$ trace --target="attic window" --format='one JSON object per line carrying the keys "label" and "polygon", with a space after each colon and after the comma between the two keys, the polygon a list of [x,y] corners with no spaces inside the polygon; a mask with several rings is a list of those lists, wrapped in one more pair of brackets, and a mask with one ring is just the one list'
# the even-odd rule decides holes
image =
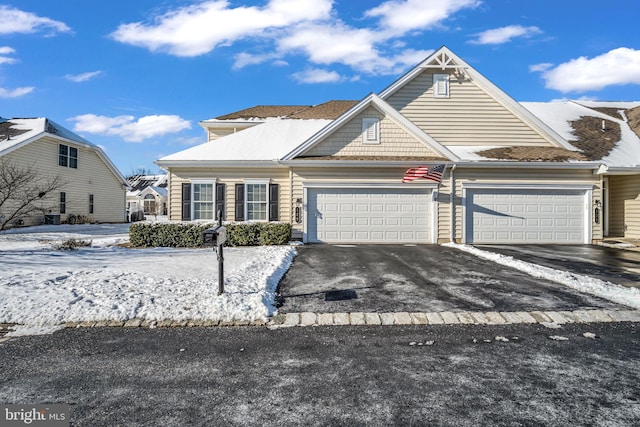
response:
{"label": "attic window", "polygon": [[77,148],[69,146],[63,144],[59,144],[59,166],[67,167],[77,169],[78,167],[78,152]]}
{"label": "attic window", "polygon": [[363,144],[380,144],[379,135],[379,119],[375,118],[362,118],[362,126]]}
{"label": "attic window", "polygon": [[434,85],[433,94],[434,98],[449,98],[449,74],[434,74],[433,77]]}

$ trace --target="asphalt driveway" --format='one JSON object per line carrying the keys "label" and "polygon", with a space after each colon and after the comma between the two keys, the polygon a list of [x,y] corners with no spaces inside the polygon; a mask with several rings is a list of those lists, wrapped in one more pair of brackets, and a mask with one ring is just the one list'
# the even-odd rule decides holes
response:
{"label": "asphalt driveway", "polygon": [[600,298],[580,293],[557,283],[532,277],[524,273],[449,247],[430,245],[324,245],[301,246],[292,266],[280,283],[278,296],[279,312],[368,312],[517,311],[555,311],[597,308],[604,309],[621,309],[625,307]]}
{"label": "asphalt driveway", "polygon": [[640,287],[640,252],[594,245],[478,245],[477,248],[510,256],[516,259],[561,270],[592,277],[618,284],[633,287]]}

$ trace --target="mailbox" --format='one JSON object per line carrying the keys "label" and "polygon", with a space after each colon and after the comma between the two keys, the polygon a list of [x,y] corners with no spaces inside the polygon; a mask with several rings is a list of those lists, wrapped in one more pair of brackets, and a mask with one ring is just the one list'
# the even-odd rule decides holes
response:
{"label": "mailbox", "polygon": [[209,228],[203,231],[203,241],[204,245],[209,246],[220,246],[224,244],[226,240],[226,228],[221,225]]}

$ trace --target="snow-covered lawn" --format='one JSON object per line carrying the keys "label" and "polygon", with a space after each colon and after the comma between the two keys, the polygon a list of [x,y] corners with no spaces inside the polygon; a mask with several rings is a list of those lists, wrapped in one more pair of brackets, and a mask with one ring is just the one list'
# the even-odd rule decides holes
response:
{"label": "snow-covered lawn", "polygon": [[[292,246],[229,248],[224,250],[225,294],[217,296],[217,258],[212,249],[175,249],[171,248],[129,249],[112,245],[128,241],[128,224],[106,224],[102,225],[73,225],[41,226],[10,230],[0,234],[0,323],[16,323],[24,325],[23,331],[42,330],[59,328],[64,322],[126,320],[137,318],[149,320],[204,320],[223,321],[264,319],[273,313],[276,286],[289,267],[296,252]],[[91,241],[93,246],[72,251],[56,250],[54,246],[71,238]]]}

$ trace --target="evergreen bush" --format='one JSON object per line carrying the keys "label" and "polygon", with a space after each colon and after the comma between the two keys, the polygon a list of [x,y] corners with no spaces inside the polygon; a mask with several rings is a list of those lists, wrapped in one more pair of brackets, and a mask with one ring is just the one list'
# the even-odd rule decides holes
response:
{"label": "evergreen bush", "polygon": [[[130,244],[134,247],[177,247],[196,248],[204,246],[202,235],[203,231],[216,225],[211,223],[151,223],[139,222],[130,226]],[[292,228],[289,223],[277,222],[264,223],[260,222],[236,222],[224,224],[227,230],[227,238],[225,246],[285,245],[290,241]]]}

